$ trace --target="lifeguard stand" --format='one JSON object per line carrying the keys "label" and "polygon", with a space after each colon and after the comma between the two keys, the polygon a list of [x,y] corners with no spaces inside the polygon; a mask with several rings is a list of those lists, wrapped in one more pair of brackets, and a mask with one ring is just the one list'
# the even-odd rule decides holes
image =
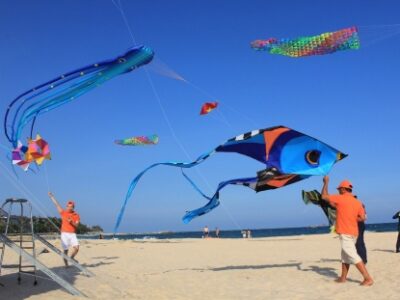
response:
{"label": "lifeguard stand", "polygon": [[[48,268],[42,263],[36,259],[35,240],[39,241],[49,248],[53,252],[65,259],[80,270],[86,276],[91,278],[94,274],[63,253],[49,242],[38,234],[34,233],[32,210],[32,205],[27,199],[6,199],[0,209],[0,224],[4,224],[4,233],[0,233],[0,247],[1,251],[0,262],[0,277],[2,268],[7,267],[3,265],[6,246],[7,246],[19,255],[19,264],[15,265],[7,265],[8,268],[18,268],[18,284],[22,279],[21,274],[29,274],[34,276],[34,285],[38,284],[36,274],[37,270],[41,271],[67,291],[73,295],[77,296],[86,297],[83,293],[78,290],[73,286]],[[17,215],[13,215],[13,206],[16,205],[21,209]],[[28,261],[31,264],[23,264]]]}
{"label": "lifeguard stand", "polygon": [[[35,261],[36,259],[36,254],[34,233],[31,203],[25,199],[7,199],[1,207],[0,216],[5,222],[5,227],[3,235],[15,244],[19,246],[19,248],[30,254]],[[36,273],[37,269],[35,263],[23,264],[27,261],[23,258],[22,251],[19,251],[19,263],[16,265],[11,265],[7,267],[14,267],[18,268],[18,275],[17,279],[19,284],[22,279],[21,275],[22,273],[33,275],[35,286],[37,283]],[[1,246],[0,267],[0,276],[5,252],[6,242],[4,239]],[[17,210],[19,207],[19,213],[13,216],[13,206],[17,206]]]}

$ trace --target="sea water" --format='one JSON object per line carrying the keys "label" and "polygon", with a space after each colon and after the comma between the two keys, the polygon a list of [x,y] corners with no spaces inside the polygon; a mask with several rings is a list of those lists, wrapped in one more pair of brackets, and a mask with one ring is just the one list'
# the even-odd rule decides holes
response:
{"label": "sea water", "polygon": [[[250,229],[251,231],[252,238],[274,237],[285,236],[307,235],[318,234],[327,234],[331,231],[328,226],[316,226],[314,227],[277,228],[269,229]],[[144,240],[167,239],[203,238],[203,231],[189,231],[187,232],[171,232],[149,233],[120,234],[116,235],[116,239],[127,240]],[[378,223],[376,224],[366,224],[366,231],[379,232],[393,232],[397,231],[397,223]],[[222,238],[243,238],[242,234],[242,230],[221,230],[220,228],[219,237]],[[104,239],[112,239],[114,235],[110,234],[103,234]],[[215,237],[215,230],[210,230],[210,237]],[[98,234],[90,237],[82,237],[85,238],[99,238]],[[243,230],[249,230],[248,228],[244,228]]]}

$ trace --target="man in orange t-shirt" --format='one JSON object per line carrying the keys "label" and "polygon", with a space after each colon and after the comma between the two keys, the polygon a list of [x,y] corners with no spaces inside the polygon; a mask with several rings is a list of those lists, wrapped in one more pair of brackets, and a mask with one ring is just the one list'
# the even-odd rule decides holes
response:
{"label": "man in orange t-shirt", "polygon": [[[72,248],[71,258],[74,259],[77,254],[79,250],[79,243],[76,234],[76,230],[79,224],[80,220],[80,216],[74,211],[75,205],[74,201],[70,200],[67,203],[65,211],[60,205],[51,192],[48,192],[49,196],[52,201],[55,205],[61,217],[62,222],[61,227],[61,244],[65,255],[68,255],[69,248]],[[64,261],[65,265],[68,266],[68,262],[65,258]]]}
{"label": "man in orange t-shirt", "polygon": [[360,285],[368,286],[372,285],[373,281],[366,268],[362,260],[358,254],[355,246],[358,234],[358,221],[365,221],[365,212],[360,201],[355,198],[352,194],[353,185],[347,180],[341,182],[337,188],[340,194],[336,195],[329,195],[328,190],[329,177],[325,176],[323,179],[323,186],[321,194],[323,200],[324,200],[336,208],[337,213],[336,218],[336,231],[339,235],[341,246],[342,270],[341,276],[336,281],[341,283],[346,281],[347,275],[351,264],[354,264],[364,278],[364,281]]}

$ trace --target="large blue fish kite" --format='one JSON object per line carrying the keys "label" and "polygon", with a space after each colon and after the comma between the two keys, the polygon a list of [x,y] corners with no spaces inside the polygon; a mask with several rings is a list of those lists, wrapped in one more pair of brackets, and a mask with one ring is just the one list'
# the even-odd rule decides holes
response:
{"label": "large blue fish kite", "polygon": [[131,196],[140,178],[149,170],[157,166],[162,165],[177,167],[182,169],[193,167],[205,161],[208,157],[217,152],[233,152],[248,156],[266,165],[264,169],[258,172],[256,177],[234,179],[220,182],[213,196],[209,197],[204,194],[186,174],[182,170],[183,175],[190,183],[208,202],[205,206],[186,213],[183,219],[183,223],[188,223],[194,218],[200,216],[209,212],[220,204],[219,199],[219,191],[228,185],[243,185],[253,189],[257,192],[279,188],[302,180],[314,175],[326,175],[331,169],[336,162],[347,156],[341,152],[322,142],[309,136],[284,126],[275,127],[251,131],[233,138],[211,151],[200,156],[194,162],[166,162],[156,163],[150,166],[137,175],[131,183],[118,216],[114,230],[114,234],[118,231],[127,203]]}
{"label": "large blue fish kite", "polygon": [[31,123],[30,137],[32,138],[35,122],[38,116],[54,109],[64,104],[72,101],[109,80],[121,74],[127,73],[139,67],[149,63],[153,59],[154,53],[152,49],[144,46],[139,46],[130,49],[124,54],[113,59],[89,65],[67,73],[27,91],[16,98],[10,103],[7,109],[4,120],[4,128],[5,134],[9,142],[16,148],[21,137],[23,130],[27,124]]}

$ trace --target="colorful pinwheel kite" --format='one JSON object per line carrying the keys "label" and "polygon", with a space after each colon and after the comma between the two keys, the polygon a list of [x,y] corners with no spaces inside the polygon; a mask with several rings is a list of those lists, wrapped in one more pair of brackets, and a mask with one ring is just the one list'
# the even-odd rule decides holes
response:
{"label": "colorful pinwheel kite", "polygon": [[315,36],[305,37],[301,37],[293,39],[282,39],[270,38],[266,40],[256,40],[251,43],[251,47],[256,50],[262,50],[267,51],[271,54],[278,54],[293,57],[299,57],[315,55],[323,55],[333,53],[339,51],[353,49],[359,49],[360,45],[360,41],[359,39],[357,27],[350,27],[338,31],[325,33]]}
{"label": "colorful pinwheel kite", "polygon": [[50,150],[47,142],[42,139],[40,135],[37,135],[35,140],[29,139],[28,142],[28,147],[24,146],[19,142],[16,148],[12,152],[12,164],[19,166],[26,171],[29,169],[29,164],[35,161],[37,165],[41,165],[45,159],[51,160]]}
{"label": "colorful pinwheel kite", "polygon": [[157,166],[163,165],[182,168],[191,168],[203,162],[214,153],[219,152],[233,152],[248,156],[266,165],[264,170],[258,172],[256,177],[234,179],[221,182],[212,197],[206,196],[184,172],[183,175],[189,182],[208,202],[205,206],[186,213],[183,219],[184,223],[188,223],[194,218],[207,213],[219,205],[219,191],[228,185],[244,185],[258,192],[266,190],[279,188],[299,181],[314,175],[323,175],[327,174],[336,162],[347,156],[343,153],[316,139],[287,127],[281,126],[257,130],[243,134],[231,139],[211,151],[200,156],[194,162],[166,162],[156,163],[150,166],[136,176],[133,180],[130,185],[117,219],[114,231],[116,233],[121,222],[127,203],[131,196],[140,178],[149,170]]}

